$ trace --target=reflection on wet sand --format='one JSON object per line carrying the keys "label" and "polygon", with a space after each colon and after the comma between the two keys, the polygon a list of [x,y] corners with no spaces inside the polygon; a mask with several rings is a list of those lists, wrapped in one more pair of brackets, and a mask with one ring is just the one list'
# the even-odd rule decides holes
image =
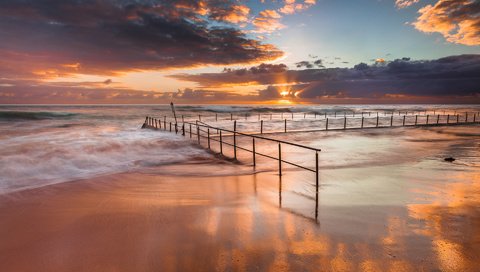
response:
{"label": "reflection on wet sand", "polygon": [[411,217],[422,221],[424,223],[415,231],[432,238],[432,246],[441,270],[444,271],[473,271],[479,267],[480,251],[479,253],[480,239],[480,174],[476,173],[469,172],[465,173],[458,173],[450,178],[453,180],[460,180],[464,182],[455,182],[445,185],[430,203],[409,205],[409,213]]}
{"label": "reflection on wet sand", "polygon": [[[468,184],[453,184],[443,192],[453,197],[448,206],[439,206],[435,203],[411,205],[407,208],[363,205],[346,207],[324,205],[317,211],[319,223],[315,222],[315,201],[291,192],[297,186],[291,182],[282,182],[274,175],[265,173],[251,176],[211,178],[187,178],[154,176],[139,174],[125,174],[99,178],[91,181],[57,185],[10,195],[1,199],[0,244],[0,264],[8,271],[184,271],[256,271],[296,271],[300,270],[323,271],[415,271],[439,268],[445,271],[472,271],[480,263],[477,255],[479,237],[476,231],[480,227],[478,217],[479,175],[464,177],[473,181]],[[288,197],[295,197],[296,206],[284,207],[293,200]],[[303,197],[304,206],[298,205]]]}

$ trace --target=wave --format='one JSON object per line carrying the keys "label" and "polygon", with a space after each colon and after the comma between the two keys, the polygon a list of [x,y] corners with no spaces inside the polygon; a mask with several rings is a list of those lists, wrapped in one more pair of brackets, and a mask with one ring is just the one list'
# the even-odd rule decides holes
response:
{"label": "wave", "polygon": [[71,119],[77,116],[77,113],[59,112],[44,112],[22,111],[0,111],[0,120],[8,121],[21,120],[33,120],[56,119]]}
{"label": "wave", "polygon": [[210,160],[211,156],[205,151],[185,141],[184,137],[164,132],[132,129],[127,130],[115,129],[108,127],[97,126],[91,128],[64,130],[52,129],[22,136],[3,139],[0,143],[4,147],[0,152],[0,194],[19,190],[92,177],[100,175],[138,170],[148,168],[194,161]]}

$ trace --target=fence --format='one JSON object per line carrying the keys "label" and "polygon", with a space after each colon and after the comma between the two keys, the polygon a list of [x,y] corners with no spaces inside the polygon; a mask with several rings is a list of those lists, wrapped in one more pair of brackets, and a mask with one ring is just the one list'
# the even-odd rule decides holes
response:
{"label": "fence", "polygon": [[[234,121],[234,130],[215,127],[197,121],[196,123],[190,122],[185,122],[178,124],[170,122],[167,123],[166,118],[162,120],[150,117],[146,117],[143,128],[161,129],[161,130],[179,133],[183,136],[193,138],[194,136],[199,145],[206,145],[207,149],[212,150],[212,142],[218,142],[219,154],[225,157],[224,147],[231,147],[233,150],[233,159],[238,160],[237,153],[240,150],[251,153],[253,166],[257,166],[257,156],[263,157],[278,161],[278,174],[282,177],[282,163],[315,173],[316,186],[318,187],[319,179],[319,160],[318,153],[321,149],[311,147],[286,141],[240,132],[236,130],[236,121]],[[290,146],[314,152],[315,168],[311,168],[282,158],[282,146]],[[276,157],[257,150],[257,143],[255,142],[259,140],[275,143],[278,147],[278,152]],[[251,146],[247,147],[239,144],[238,137],[243,137],[251,139]],[[230,136],[234,142],[229,142],[224,139]]]}
{"label": "fence", "polygon": [[180,115],[182,122],[183,122],[187,119],[203,121],[207,120],[212,121],[231,120],[229,121],[240,120],[246,120],[257,119],[258,121],[263,120],[280,120],[319,119],[333,118],[350,117],[370,117],[404,116],[402,115],[409,116],[428,116],[426,115],[434,116],[439,115],[448,116],[446,115],[454,116],[461,115],[464,113],[470,115],[480,116],[480,112],[463,112],[461,113],[455,110],[428,110],[426,111],[363,111],[359,112],[351,111],[335,111],[313,112],[288,112],[266,113],[239,112],[233,113],[234,112],[226,113],[218,113],[207,115],[197,114],[199,115]]}
{"label": "fence", "polygon": [[[327,117],[320,119],[310,119],[306,117],[302,119],[283,119],[281,125],[278,120],[272,119],[271,121],[262,119],[248,123],[249,131],[241,131],[245,134],[266,134],[294,132],[309,132],[327,130],[340,130],[355,129],[378,128],[412,126],[429,126],[448,125],[471,124],[480,123],[480,113],[476,112],[466,112],[460,116],[460,114],[452,115],[448,114],[444,115],[439,114],[435,115],[411,115],[405,114],[399,115],[391,114],[388,116],[383,116],[377,113],[372,117],[366,117],[360,115],[356,117],[350,116],[338,117],[326,115]],[[300,130],[297,125],[306,125],[301,121],[306,121],[310,122],[307,130],[302,126]],[[162,120],[155,119],[159,127],[162,128]],[[167,125],[166,116],[163,117],[163,128]],[[235,126],[235,132],[240,133],[236,128],[236,120],[231,119]],[[269,130],[267,125],[274,124],[274,128]],[[183,116],[182,117],[182,123],[189,123]],[[201,121],[201,115],[197,121]],[[217,115],[214,116],[218,120]]]}

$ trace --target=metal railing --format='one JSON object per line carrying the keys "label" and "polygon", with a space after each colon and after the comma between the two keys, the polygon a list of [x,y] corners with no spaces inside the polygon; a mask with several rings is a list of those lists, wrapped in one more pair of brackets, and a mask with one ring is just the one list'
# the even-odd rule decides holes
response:
{"label": "metal railing", "polygon": [[480,112],[462,112],[455,110],[433,110],[411,111],[358,111],[360,112],[352,111],[333,111],[322,111],[318,112],[314,111],[306,112],[295,112],[287,111],[283,112],[267,113],[243,112],[218,113],[206,115],[202,114],[194,115],[180,115],[179,117],[184,123],[186,119],[190,119],[202,121],[217,121],[228,120],[232,121],[237,120],[246,120],[257,119],[258,121],[263,120],[282,120],[319,119],[350,117],[375,117],[400,116],[404,115],[409,116],[425,116],[429,115],[432,116],[441,115],[448,116],[446,115],[454,116],[466,114],[467,115],[471,115],[480,116]]}
{"label": "metal railing", "polygon": [[[225,156],[224,147],[229,145],[233,150],[233,159],[238,161],[237,151],[241,150],[252,154],[252,160],[254,168],[257,164],[257,156],[263,157],[278,161],[278,174],[282,177],[282,163],[315,173],[316,185],[318,189],[319,177],[319,160],[318,153],[321,149],[281,140],[240,132],[236,130],[236,121],[234,121],[234,129],[232,130],[212,126],[199,121],[195,122],[185,122],[177,124],[171,122],[167,122],[165,117],[163,121],[152,117],[147,116],[144,123],[143,128],[147,128],[158,129],[178,133],[185,137],[189,136],[191,138],[195,137],[199,145],[206,144],[206,148],[213,151],[212,146],[212,142],[218,142],[219,155]],[[282,158],[282,145],[295,147],[315,152],[315,167],[313,168]],[[278,151],[277,156],[270,155],[258,150],[256,141],[259,140],[275,143],[278,147]],[[251,148],[239,144],[238,137],[242,137],[251,139]],[[225,141],[225,137],[231,137],[233,142]]]}
{"label": "metal railing", "polygon": [[[480,123],[480,113],[476,112],[466,112],[460,116],[460,114],[452,115],[448,114],[444,115],[439,114],[435,115],[396,115],[392,114],[388,116],[384,116],[378,115],[374,117],[346,117],[328,117],[321,119],[303,119],[289,120],[285,119],[281,120],[282,124],[280,125],[278,120],[263,120],[248,122],[249,127],[257,127],[257,130],[243,131],[243,134],[255,135],[262,134],[269,134],[293,132],[308,132],[332,130],[362,129],[371,128],[403,127],[410,126],[435,126],[446,125],[475,124]],[[310,122],[307,129],[296,129],[294,125],[303,122]],[[272,130],[265,129],[267,124],[276,124],[276,129]],[[167,126],[167,117],[163,116],[163,127]],[[162,127],[162,120],[155,119],[159,127]],[[236,133],[240,133],[236,128],[236,120],[233,121]],[[183,123],[191,123],[182,118]],[[229,129],[222,128],[224,131]],[[196,122],[202,122],[197,119]]]}

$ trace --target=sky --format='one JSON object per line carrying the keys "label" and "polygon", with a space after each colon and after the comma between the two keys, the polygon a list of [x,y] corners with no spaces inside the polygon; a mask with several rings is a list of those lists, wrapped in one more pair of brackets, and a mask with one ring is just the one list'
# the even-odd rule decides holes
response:
{"label": "sky", "polygon": [[158,103],[267,104],[456,103],[480,103],[480,1],[476,0],[248,0],[164,0],[2,0],[0,4],[0,104],[151,104]]}

